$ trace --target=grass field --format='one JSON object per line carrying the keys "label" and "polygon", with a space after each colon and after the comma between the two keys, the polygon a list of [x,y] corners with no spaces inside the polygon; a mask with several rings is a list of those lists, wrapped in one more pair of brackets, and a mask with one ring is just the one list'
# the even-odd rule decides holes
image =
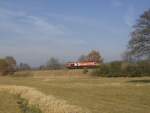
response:
{"label": "grass field", "polygon": [[15,95],[12,95],[8,93],[4,92],[0,92],[0,113],[21,113],[20,109],[17,103],[18,99]]}
{"label": "grass field", "polygon": [[[88,109],[91,113],[150,113],[150,78],[145,77],[139,78],[103,78],[93,77],[87,76],[82,74],[81,71],[75,71],[73,70],[69,71],[65,70],[67,71],[40,71],[32,72],[31,77],[0,77],[0,85],[10,85],[25,86],[33,88],[35,88],[43,93],[47,95],[51,95],[55,96],[58,100],[66,100],[68,104],[72,105],[76,105],[84,109]],[[1,98],[0,102],[1,102],[3,98]]]}

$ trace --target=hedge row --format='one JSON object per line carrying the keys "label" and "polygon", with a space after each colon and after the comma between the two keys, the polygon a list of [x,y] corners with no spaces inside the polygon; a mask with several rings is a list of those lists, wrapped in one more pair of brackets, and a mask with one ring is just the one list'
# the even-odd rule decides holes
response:
{"label": "hedge row", "polygon": [[98,68],[92,71],[92,75],[106,77],[137,77],[146,76],[150,76],[150,61],[141,61],[134,63],[125,62],[119,61],[115,61],[107,64],[103,64]]}

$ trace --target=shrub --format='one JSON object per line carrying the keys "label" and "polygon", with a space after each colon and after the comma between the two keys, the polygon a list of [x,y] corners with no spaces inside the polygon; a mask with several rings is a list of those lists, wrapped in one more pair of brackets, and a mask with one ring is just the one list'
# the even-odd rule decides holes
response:
{"label": "shrub", "polygon": [[122,62],[118,61],[114,61],[114,62],[109,63],[108,70],[109,68],[109,73],[108,73],[110,77],[117,77],[121,75],[121,66]]}
{"label": "shrub", "polygon": [[138,65],[138,67],[140,71],[142,74],[142,75],[149,76],[150,76],[150,61],[146,60],[142,61],[141,61],[137,63]]}
{"label": "shrub", "polygon": [[102,64],[98,69],[94,70],[93,74],[99,76],[113,77],[117,77],[120,76],[121,72],[121,62],[117,61],[113,61],[115,62],[112,62],[108,64]]}
{"label": "shrub", "polygon": [[142,74],[138,65],[136,64],[130,64],[121,72],[126,74],[126,76],[131,77],[137,77],[142,75],[140,74]]}
{"label": "shrub", "polygon": [[33,105],[29,105],[29,103],[26,99],[22,98],[19,96],[19,98],[17,102],[22,112],[23,113],[43,113],[41,111],[37,106]]}
{"label": "shrub", "polygon": [[101,66],[100,64],[100,67],[96,69],[95,68],[92,72],[92,75],[97,76],[104,76],[108,74],[109,73],[109,69],[107,65],[106,64],[102,64]]}
{"label": "shrub", "polygon": [[83,74],[87,74],[88,73],[88,69],[84,68],[86,69],[83,69]]}
{"label": "shrub", "polygon": [[2,59],[0,59],[0,75],[4,75],[8,74],[8,67],[9,65],[6,60]]}
{"label": "shrub", "polygon": [[12,62],[16,62],[14,61],[13,60],[11,57],[7,57],[4,59],[0,59],[0,75],[5,75],[12,74],[10,75],[14,74],[14,73],[16,70],[16,64]]}
{"label": "shrub", "polygon": [[116,62],[112,62],[107,64],[103,64],[97,69],[95,69],[92,73],[92,75],[97,76],[113,77],[137,77],[146,76],[150,76],[150,61],[142,61],[135,63],[124,62],[118,61],[114,61]]}
{"label": "shrub", "polygon": [[16,69],[16,65],[17,63],[15,59],[11,56],[7,56],[7,58],[6,56],[4,60],[8,63],[7,71],[9,75],[10,73],[11,75],[15,73]]}

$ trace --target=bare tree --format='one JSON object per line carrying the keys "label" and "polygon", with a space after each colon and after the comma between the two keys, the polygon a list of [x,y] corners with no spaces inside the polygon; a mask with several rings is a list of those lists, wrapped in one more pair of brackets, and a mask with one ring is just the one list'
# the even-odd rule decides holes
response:
{"label": "bare tree", "polygon": [[122,55],[122,60],[126,62],[134,62],[134,57],[129,51],[125,51]]}
{"label": "bare tree", "polygon": [[79,62],[82,62],[87,61],[87,56],[85,55],[81,55],[78,59]]}
{"label": "bare tree", "polygon": [[7,62],[9,66],[8,65],[8,70],[10,74],[12,74],[16,71],[16,67],[17,63],[15,59],[13,59],[15,58],[11,56],[7,56],[5,59]]}
{"label": "bare tree", "polygon": [[58,59],[51,57],[53,58],[49,58],[51,59],[47,62],[47,68],[50,69],[60,69],[62,65],[60,63]]}
{"label": "bare tree", "polygon": [[94,50],[92,50],[87,56],[87,61],[92,61],[100,63],[104,62],[103,61],[103,60],[99,52]]}
{"label": "bare tree", "polygon": [[18,67],[19,70],[31,70],[31,68],[29,64],[24,63],[20,63]]}
{"label": "bare tree", "polygon": [[144,14],[142,14],[138,20],[136,25],[134,26],[134,30],[131,34],[131,38],[132,37],[130,41],[129,42],[129,50],[131,54],[138,58],[148,57],[147,58],[150,56],[150,9],[146,11],[145,10]]}
{"label": "bare tree", "polygon": [[7,74],[8,70],[8,67],[9,65],[5,59],[0,59],[0,75],[4,75]]}

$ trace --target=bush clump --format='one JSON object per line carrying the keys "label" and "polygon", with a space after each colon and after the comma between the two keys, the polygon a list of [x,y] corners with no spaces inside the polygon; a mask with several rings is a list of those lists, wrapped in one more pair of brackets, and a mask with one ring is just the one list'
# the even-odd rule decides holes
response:
{"label": "bush clump", "polygon": [[84,68],[86,69],[83,69],[83,74],[87,74],[88,73],[88,69]]}
{"label": "bush clump", "polygon": [[0,75],[4,75],[8,74],[8,67],[9,65],[6,60],[2,59],[0,59]]}
{"label": "bush clump", "polygon": [[0,59],[0,75],[13,75],[15,73],[16,69],[16,61],[13,57],[7,56],[6,58]]}
{"label": "bush clump", "polygon": [[23,113],[42,113],[40,109],[39,110],[38,106],[33,105],[29,105],[28,101],[27,100],[20,97],[19,98],[17,102],[22,112]]}
{"label": "bush clump", "polygon": [[99,68],[92,71],[92,75],[96,76],[107,77],[137,77],[146,76],[150,76],[150,61],[141,61],[134,63],[119,61],[115,61],[110,63],[104,64],[102,64]]}

